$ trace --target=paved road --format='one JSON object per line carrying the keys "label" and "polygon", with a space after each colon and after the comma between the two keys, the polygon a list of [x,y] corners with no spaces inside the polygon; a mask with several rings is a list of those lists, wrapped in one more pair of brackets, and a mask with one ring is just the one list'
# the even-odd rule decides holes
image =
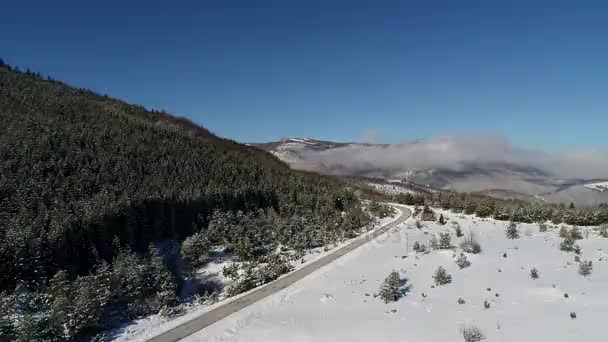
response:
{"label": "paved road", "polygon": [[156,342],[162,342],[177,341],[186,337],[248,306],[289,286],[322,267],[334,261],[340,257],[402,223],[411,215],[411,211],[404,207],[399,205],[393,205],[400,208],[402,213],[397,219],[375,230],[368,235],[357,238],[350,243],[292,273],[278,279],[273,282],[237,299],[220,306],[174,328],[161,334],[151,338],[147,341]]}

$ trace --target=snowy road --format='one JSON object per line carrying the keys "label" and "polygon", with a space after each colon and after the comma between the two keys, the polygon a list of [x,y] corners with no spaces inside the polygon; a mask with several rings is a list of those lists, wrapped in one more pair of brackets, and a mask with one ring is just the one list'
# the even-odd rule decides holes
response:
{"label": "snowy road", "polygon": [[271,283],[257,289],[237,299],[199,316],[194,319],[161,334],[151,338],[147,341],[158,342],[177,341],[186,337],[256,302],[288,287],[294,283],[319,269],[329,264],[342,256],[404,222],[411,215],[411,211],[404,206],[398,205],[393,205],[399,208],[401,215],[396,219],[377,229],[370,233],[355,239],[350,243],[296,271],[285,276]]}

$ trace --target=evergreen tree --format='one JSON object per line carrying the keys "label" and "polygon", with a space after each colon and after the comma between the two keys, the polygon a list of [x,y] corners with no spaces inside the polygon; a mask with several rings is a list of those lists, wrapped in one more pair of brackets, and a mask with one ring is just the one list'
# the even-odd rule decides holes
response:
{"label": "evergreen tree", "polygon": [[448,249],[452,247],[451,242],[451,238],[449,233],[447,232],[443,233],[441,233],[439,234],[440,238],[439,243],[439,248],[442,249]]}
{"label": "evergreen tree", "polygon": [[386,278],[380,288],[378,295],[387,303],[398,300],[401,296],[401,289],[400,291],[401,281],[400,276],[397,271],[393,270]]}
{"label": "evergreen tree", "polygon": [[439,266],[435,272],[433,276],[434,281],[437,286],[444,285],[451,283],[452,279],[451,275],[447,273],[446,269],[441,266]]}
{"label": "evergreen tree", "polygon": [[531,278],[534,279],[538,279],[539,277],[538,271],[534,266],[530,271]]}
{"label": "evergreen tree", "polygon": [[181,252],[183,259],[193,267],[198,268],[203,266],[208,263],[210,259],[209,252],[209,242],[203,232],[198,232],[185,239],[181,247]]}
{"label": "evergreen tree", "polygon": [[468,267],[471,265],[471,262],[469,261],[464,253],[461,253],[458,258],[457,257],[456,263],[460,268],[461,269]]}
{"label": "evergreen tree", "polygon": [[506,233],[507,237],[510,239],[518,239],[519,237],[519,232],[517,228],[517,224],[513,222],[510,222],[507,228]]}
{"label": "evergreen tree", "polygon": [[444,225],[446,224],[446,222],[444,218],[443,214],[440,214],[439,219],[439,224]]}

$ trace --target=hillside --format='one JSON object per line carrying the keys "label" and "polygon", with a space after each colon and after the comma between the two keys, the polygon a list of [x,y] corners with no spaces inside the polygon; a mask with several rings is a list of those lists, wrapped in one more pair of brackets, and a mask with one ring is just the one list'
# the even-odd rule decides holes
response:
{"label": "hillside", "polygon": [[[43,79],[38,73],[16,71],[0,64],[0,291],[7,291],[0,299],[0,338],[40,339],[84,337],[100,330],[109,319],[128,311],[128,319],[174,304],[189,265],[175,264],[176,257],[166,256],[163,249],[194,234],[204,250],[196,257],[202,261],[212,245],[230,246],[244,260],[259,260],[269,255],[279,245],[320,245],[337,239],[364,225],[357,199],[330,178],[294,171],[268,153],[218,137],[190,122],[162,112],[148,110],[55,81]],[[75,287],[62,295],[49,293],[60,282],[65,290]],[[42,300],[50,295],[61,302]],[[299,235],[290,233],[296,224]],[[108,296],[98,297],[104,288]],[[29,296],[18,296],[26,290]],[[67,320],[74,325],[66,328]]]}

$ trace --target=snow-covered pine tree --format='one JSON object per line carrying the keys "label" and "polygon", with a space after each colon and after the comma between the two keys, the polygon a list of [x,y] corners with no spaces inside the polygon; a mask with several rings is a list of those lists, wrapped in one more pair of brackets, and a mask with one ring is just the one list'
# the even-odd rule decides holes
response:
{"label": "snow-covered pine tree", "polygon": [[449,275],[444,267],[440,266],[439,266],[435,272],[433,276],[434,281],[437,286],[451,283],[452,279],[451,275]]}
{"label": "snow-covered pine tree", "polygon": [[401,287],[401,281],[399,273],[395,269],[389,273],[389,274],[385,279],[383,283],[380,288],[378,295],[387,303],[394,301],[396,301],[400,298],[401,294],[400,285]]}
{"label": "snow-covered pine tree", "polygon": [[461,269],[468,267],[471,265],[471,262],[469,261],[464,253],[461,253],[457,259],[456,258],[456,263],[460,268]]}
{"label": "snow-covered pine tree", "polygon": [[506,232],[507,237],[510,239],[518,239],[519,237],[519,232],[517,228],[517,224],[516,223],[511,221],[508,226]]}

